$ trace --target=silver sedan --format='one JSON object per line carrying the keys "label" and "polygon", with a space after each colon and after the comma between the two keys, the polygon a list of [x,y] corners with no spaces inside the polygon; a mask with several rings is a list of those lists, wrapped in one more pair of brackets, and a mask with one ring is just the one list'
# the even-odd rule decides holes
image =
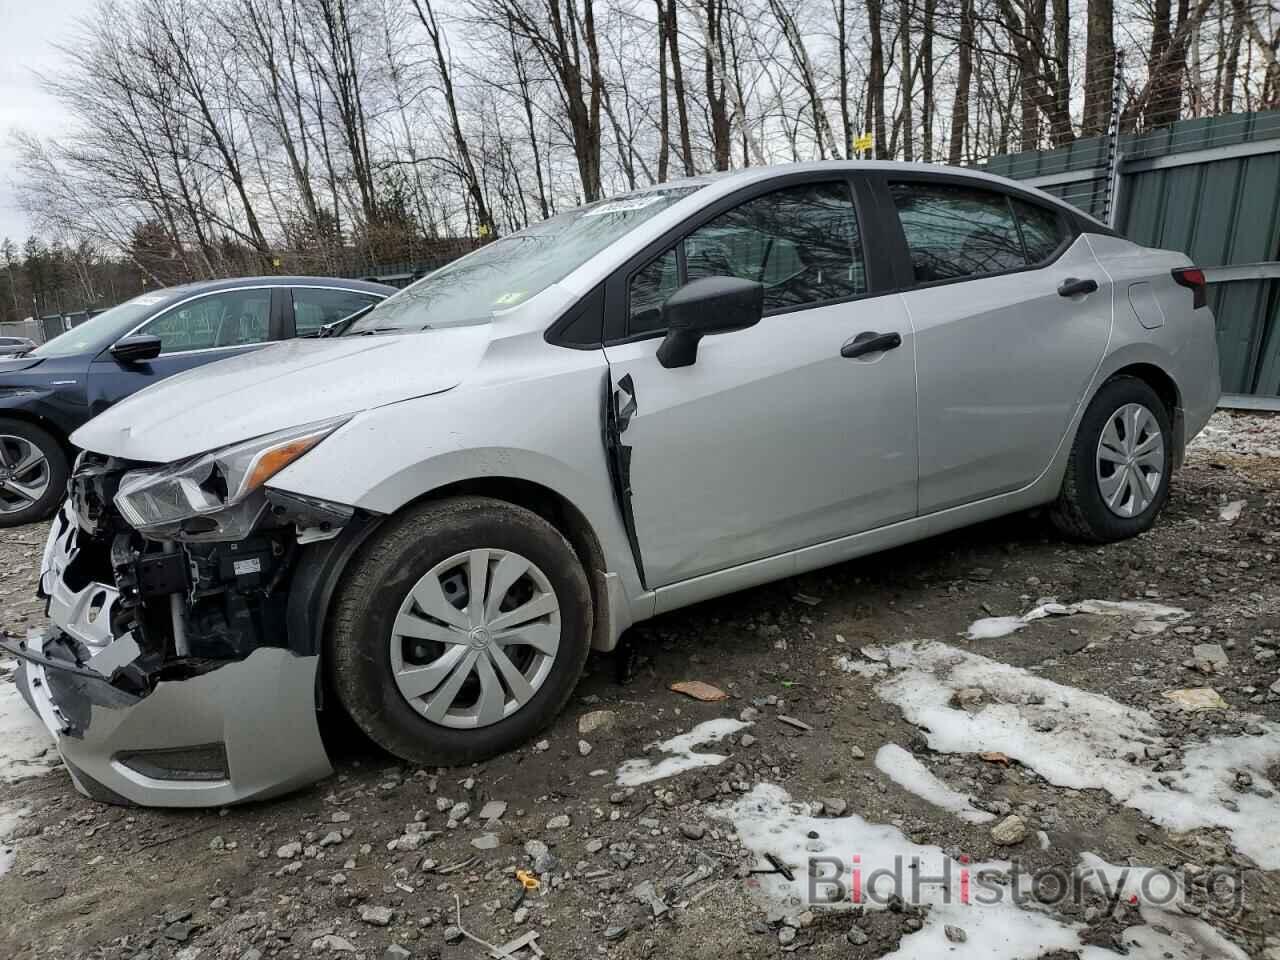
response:
{"label": "silver sedan", "polygon": [[122,402],[75,433],[82,454],[45,554],[41,584],[53,626],[12,650],[24,660],[23,685],[82,791],[106,799],[179,806],[226,804],[278,793],[327,775],[330,766],[317,732],[317,710],[343,710],[386,750],[415,764],[467,764],[515,747],[549,724],[570,697],[589,650],[611,650],[628,626],[667,610],[1012,512],[1042,506],[1062,534],[1098,544],[1140,534],[1157,520],[1188,439],[1203,427],[1220,395],[1214,323],[1201,274],[1181,253],[1142,248],[1050,196],[983,173],[903,164],[838,162],[759,169],[671,183],[571,210],[457,260],[320,339],[289,342],[173,377]]}

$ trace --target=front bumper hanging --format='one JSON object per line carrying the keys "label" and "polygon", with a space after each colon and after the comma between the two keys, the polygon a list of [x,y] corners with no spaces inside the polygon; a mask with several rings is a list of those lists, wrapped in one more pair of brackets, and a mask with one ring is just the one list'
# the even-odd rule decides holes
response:
{"label": "front bumper hanging", "polygon": [[118,596],[115,586],[94,581],[78,589],[67,583],[67,571],[75,558],[77,521],[68,504],[54,523],[42,563],[41,586],[48,598],[52,629],[35,632],[24,641],[0,641],[0,646],[20,660],[17,680],[21,693],[51,733],[79,791],[98,800],[173,807],[221,806],[274,796],[327,777],[332,769],[320,738],[316,705],[318,655],[301,655],[283,647],[262,646],[240,659],[206,661],[189,669],[167,670],[143,693],[117,682],[140,652],[130,633],[114,637],[109,623]]}

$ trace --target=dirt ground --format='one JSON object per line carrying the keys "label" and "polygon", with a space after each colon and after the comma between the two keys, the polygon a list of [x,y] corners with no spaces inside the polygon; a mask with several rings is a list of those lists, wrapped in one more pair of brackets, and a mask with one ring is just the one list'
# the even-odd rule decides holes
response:
{"label": "dirt ground", "polygon": [[[338,738],[334,777],[279,801],[224,810],[173,812],[104,806],[78,795],[62,768],[0,785],[0,958],[122,958],[256,960],[263,957],[480,958],[491,955],[468,934],[496,946],[536,930],[538,948],[551,958],[758,956],[1034,956],[1041,952],[1012,938],[1024,915],[1067,924],[1078,946],[1045,955],[1121,956],[1280,956],[1280,863],[1272,862],[1280,822],[1280,694],[1280,419],[1220,414],[1173,484],[1169,507],[1149,535],[1102,548],[1062,542],[1039,516],[1019,515],[662,616],[631,630],[628,656],[594,656],[572,702],[541,742],[472,769],[410,769],[349,736]],[[1176,869],[1188,882],[1188,902],[1166,914],[1094,893],[987,922],[979,905],[932,940],[930,912],[896,900],[885,909],[813,908],[780,899],[771,869],[741,807],[761,784],[774,784],[820,819],[808,839],[883,824],[900,843],[938,846],[950,856],[1073,870],[1089,852],[1111,863]],[[1241,758],[1193,804],[1216,805],[1210,826],[1177,831],[1105,782],[1077,784],[1032,749],[985,758],[942,742],[951,731],[905,715],[901,700],[925,689],[907,682],[896,701],[885,681],[911,675],[912,642],[927,639],[1017,668],[1014,673],[1099,695],[1155,718],[1146,749],[1110,760],[1175,792],[1186,753],[1205,741],[1238,744]],[[1086,613],[1046,617],[1005,636],[969,641],[964,632],[978,618],[1024,614],[1044,598],[1146,601],[1189,612],[1158,633],[1125,619]],[[0,627],[15,636],[43,620],[32,594],[45,530],[38,525],[5,532],[0,547]],[[698,750],[726,760],[628,788],[615,782],[623,762],[662,756],[652,745],[720,717],[751,723]],[[963,816],[899,785],[875,759],[884,744],[897,744],[986,818]],[[960,689],[938,715],[986,721],[1045,702],[1036,696],[1006,699],[993,681]],[[1164,696],[1166,690],[1216,689],[1226,708],[1186,711]],[[1073,736],[1072,718],[1036,718],[1044,755]],[[683,680],[703,680],[728,692],[723,702],[698,702],[668,689]],[[1223,875],[1235,898],[1209,897],[1207,882]],[[540,886],[525,893],[515,871],[530,870]],[[492,800],[506,809],[490,822],[479,811]],[[790,861],[802,889],[807,865]],[[1232,804],[1249,820],[1231,827]]]}

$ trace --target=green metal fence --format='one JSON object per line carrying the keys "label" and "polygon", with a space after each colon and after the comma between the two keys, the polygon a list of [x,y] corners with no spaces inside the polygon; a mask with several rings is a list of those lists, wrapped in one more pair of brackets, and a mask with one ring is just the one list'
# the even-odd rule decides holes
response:
{"label": "green metal fence", "polygon": [[993,157],[986,170],[1031,183],[1100,218],[1107,215],[1108,190],[1112,198],[1111,225],[1138,243],[1184,251],[1200,266],[1236,268],[1211,271],[1211,302],[1216,316],[1224,393],[1280,395],[1280,110],[1182,121],[1151,133],[1120,135],[1114,177],[1107,167],[1107,138],[1089,138],[1057,150]]}

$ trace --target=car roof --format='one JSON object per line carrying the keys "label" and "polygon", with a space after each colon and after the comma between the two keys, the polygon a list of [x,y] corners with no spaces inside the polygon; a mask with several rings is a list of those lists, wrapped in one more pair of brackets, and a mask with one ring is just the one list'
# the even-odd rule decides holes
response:
{"label": "car roof", "polygon": [[204,293],[254,287],[299,286],[334,286],[357,291],[390,295],[396,292],[396,288],[388,285],[358,279],[318,276],[292,276],[268,275],[219,279],[193,282],[169,287],[157,288],[151,293],[166,296],[190,296]]}
{"label": "car roof", "polygon": [[684,187],[703,187],[715,185],[718,193],[750,184],[806,171],[826,171],[834,173],[886,173],[901,177],[917,175],[936,177],[948,177],[971,182],[984,182],[996,187],[1012,189],[1038,198],[1108,230],[1102,222],[1055,196],[1022,182],[974,168],[953,166],[935,163],[908,162],[888,160],[826,160],[765,165],[698,175],[640,188],[632,193],[640,193]]}

